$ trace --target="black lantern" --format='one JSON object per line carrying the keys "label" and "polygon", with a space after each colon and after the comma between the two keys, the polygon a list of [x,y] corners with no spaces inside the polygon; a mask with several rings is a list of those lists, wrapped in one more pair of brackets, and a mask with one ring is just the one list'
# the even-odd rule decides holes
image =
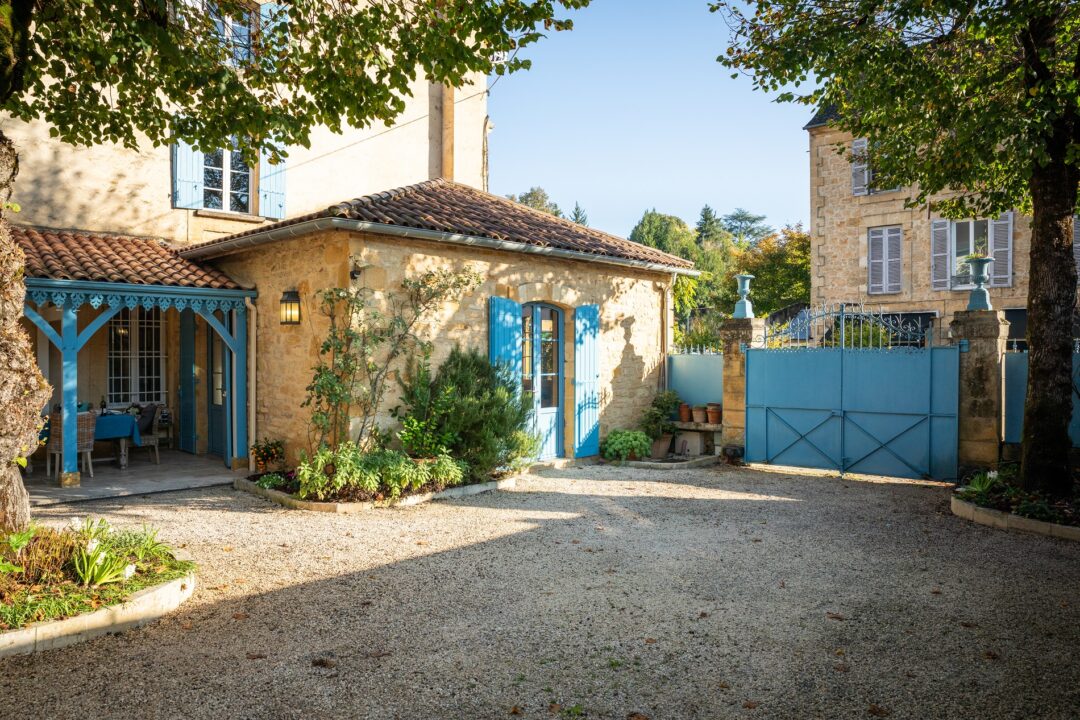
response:
{"label": "black lantern", "polygon": [[283,294],[280,300],[280,324],[285,325],[296,325],[300,324],[301,318],[301,310],[300,297],[298,291],[294,290],[286,290]]}

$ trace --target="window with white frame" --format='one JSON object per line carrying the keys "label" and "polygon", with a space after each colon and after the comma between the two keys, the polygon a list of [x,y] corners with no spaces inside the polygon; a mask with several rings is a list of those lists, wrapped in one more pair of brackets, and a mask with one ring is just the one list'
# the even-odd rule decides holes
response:
{"label": "window with white frame", "polygon": [[932,272],[932,285],[934,289],[968,290],[973,286],[968,258],[972,256],[983,256],[993,258],[989,270],[990,286],[1010,286],[1012,279],[1013,212],[1008,212],[995,219],[971,219],[951,221],[944,219],[935,220],[931,222]]}
{"label": "window with white frame", "polygon": [[868,229],[868,293],[873,294],[885,294],[902,292],[902,226],[888,226]]}
{"label": "window with white frame", "polygon": [[107,376],[107,403],[111,406],[127,406],[133,403],[162,403],[166,402],[164,325],[161,311],[156,308],[148,310],[138,307],[131,310],[124,308],[108,322]]}
{"label": "window with white frame", "polygon": [[206,8],[214,24],[215,29],[222,44],[231,56],[232,64],[241,65],[251,59],[253,54],[252,39],[255,33],[255,24],[257,13],[253,6],[231,7],[229,13],[223,12],[218,4],[211,0],[206,3]]}
{"label": "window with white frame", "polygon": [[252,183],[251,170],[239,152],[234,141],[232,147],[203,154],[203,208],[243,213],[251,213],[251,187]]}

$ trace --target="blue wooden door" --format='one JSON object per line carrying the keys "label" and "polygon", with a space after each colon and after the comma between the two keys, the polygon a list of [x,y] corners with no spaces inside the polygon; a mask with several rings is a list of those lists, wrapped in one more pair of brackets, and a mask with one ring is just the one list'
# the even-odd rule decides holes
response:
{"label": "blue wooden door", "polygon": [[575,342],[574,363],[574,457],[586,457],[599,454],[599,412],[600,408],[599,333],[599,307],[595,304],[576,307],[574,313]]}
{"label": "blue wooden door", "polygon": [[563,316],[560,310],[551,306],[539,304],[526,304],[522,311],[522,380],[524,392],[532,394],[534,405],[534,429],[542,441],[538,459],[549,459],[563,456],[563,397],[564,393],[563,356]]}
{"label": "blue wooden door", "polygon": [[227,388],[226,378],[227,368],[224,343],[221,338],[213,329],[208,327],[207,334],[209,379],[208,416],[208,453],[224,457],[226,451],[225,432],[226,434],[225,407]]}
{"label": "blue wooden door", "polygon": [[191,453],[196,453],[196,422],[195,333],[195,321],[194,312],[188,309],[180,312],[179,395],[179,450]]}

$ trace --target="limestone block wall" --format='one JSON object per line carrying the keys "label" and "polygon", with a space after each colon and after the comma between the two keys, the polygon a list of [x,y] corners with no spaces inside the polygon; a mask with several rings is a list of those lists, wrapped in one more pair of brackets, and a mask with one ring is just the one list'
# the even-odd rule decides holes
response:
{"label": "limestone block wall", "polygon": [[[812,303],[845,301],[862,302],[897,311],[937,311],[940,317],[947,318],[966,307],[968,296],[967,291],[935,290],[931,289],[931,222],[938,215],[928,215],[925,209],[905,209],[904,203],[911,193],[907,189],[853,197],[851,190],[851,167],[847,157],[839,155],[836,150],[838,144],[850,145],[851,135],[826,127],[810,129],[811,255]],[[899,224],[903,229],[902,264],[902,288],[898,294],[868,294],[868,228]],[[1013,278],[1011,287],[990,288],[991,302],[998,309],[1025,308],[1027,294],[1031,221],[1029,217],[1017,215],[1014,221],[1013,260]]]}
{"label": "limestone block wall", "polygon": [[[22,206],[15,222],[40,226],[114,232],[162,238],[181,245],[197,243],[256,228],[269,222],[259,217],[172,208],[171,148],[151,146],[148,142],[134,150],[108,143],[90,147],[73,147],[50,137],[45,122],[26,123],[0,116],[0,127],[13,140],[20,155],[20,171],[12,199]],[[313,130],[309,147],[289,147],[286,169],[286,212],[289,217],[315,212],[337,202],[439,177],[441,154],[440,87],[418,79],[405,99],[405,109],[390,128],[379,124],[366,128],[346,128],[339,135],[322,126]],[[487,128],[486,76],[477,75],[455,93],[455,180],[479,188],[485,187],[484,140]]]}
{"label": "limestone block wall", "polygon": [[[354,284],[375,290],[374,301],[381,304],[405,277],[433,269],[473,267],[484,278],[482,286],[462,299],[447,304],[424,323],[420,333],[436,342],[432,365],[438,366],[455,344],[488,351],[488,298],[494,294],[523,302],[546,302],[564,309],[565,384],[564,389],[566,455],[573,454],[573,307],[593,303],[600,305],[601,437],[616,428],[633,428],[658,389],[667,348],[670,274],[638,271],[603,265],[360,233],[330,232],[278,243],[218,259],[216,264],[239,281],[259,288],[257,435],[286,439],[291,462],[308,441],[308,410],[301,405],[327,324],[315,308],[315,293],[321,288]],[[281,291],[295,288],[301,292],[303,319],[301,326],[280,326],[276,311]],[[398,402],[397,383],[391,383],[383,408],[391,408]],[[367,265],[354,282],[347,271],[354,263]],[[394,424],[388,414],[380,418],[386,427]]]}

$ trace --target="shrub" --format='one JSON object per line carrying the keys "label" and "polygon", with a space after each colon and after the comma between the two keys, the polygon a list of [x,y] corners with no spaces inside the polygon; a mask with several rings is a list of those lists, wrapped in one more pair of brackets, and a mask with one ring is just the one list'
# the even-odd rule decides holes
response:
{"label": "shrub", "polygon": [[275,489],[281,487],[286,484],[286,478],[281,473],[266,473],[258,478],[255,483],[259,487],[265,489]]}
{"label": "shrub", "polygon": [[677,410],[681,401],[678,395],[675,391],[668,390],[657,394],[654,398],[650,406],[644,413],[639,427],[651,440],[655,440],[666,434],[674,434],[677,429],[671,419],[672,414]]}
{"label": "shrub", "polygon": [[522,395],[516,382],[506,369],[492,366],[485,355],[477,351],[454,348],[425,388],[417,387],[423,376],[417,372],[402,383],[404,409],[397,410],[400,416],[422,419],[429,436],[445,443],[445,451],[464,465],[469,481],[484,482],[497,470],[516,470],[539,451],[539,441],[529,430],[532,405],[531,398]]}
{"label": "shrub", "polygon": [[19,555],[18,561],[22,568],[22,578],[25,583],[32,584],[58,582],[63,579],[64,565],[70,561],[80,543],[78,538],[71,531],[60,531],[43,526],[35,528],[34,536]]}
{"label": "shrub", "polygon": [[346,442],[335,452],[324,448],[309,459],[302,456],[302,461],[296,472],[299,488],[296,494],[303,499],[325,500],[340,496],[355,497],[355,493],[370,497],[384,496],[395,499],[405,492],[414,492],[432,483],[442,486],[459,485],[464,476],[464,465],[445,454],[430,460],[416,461],[401,452],[385,449],[362,452],[355,443]]}
{"label": "shrub", "polygon": [[456,460],[448,454],[445,453],[438,456],[430,466],[431,479],[437,483],[444,486],[453,486],[461,484],[465,479],[467,468],[464,463]]}
{"label": "shrub", "polygon": [[632,455],[638,457],[647,457],[651,451],[651,440],[644,432],[633,430],[613,430],[604,441],[601,451],[605,458],[611,460],[625,461]]}
{"label": "shrub", "polygon": [[398,379],[403,405],[409,410],[403,410],[401,404],[391,410],[391,415],[400,421],[402,426],[397,435],[405,452],[412,457],[432,458],[445,454],[454,437],[446,430],[440,427],[442,417],[452,409],[452,388],[445,387],[437,388],[434,384],[430,366],[430,352],[425,351],[408,364],[403,378]]}

